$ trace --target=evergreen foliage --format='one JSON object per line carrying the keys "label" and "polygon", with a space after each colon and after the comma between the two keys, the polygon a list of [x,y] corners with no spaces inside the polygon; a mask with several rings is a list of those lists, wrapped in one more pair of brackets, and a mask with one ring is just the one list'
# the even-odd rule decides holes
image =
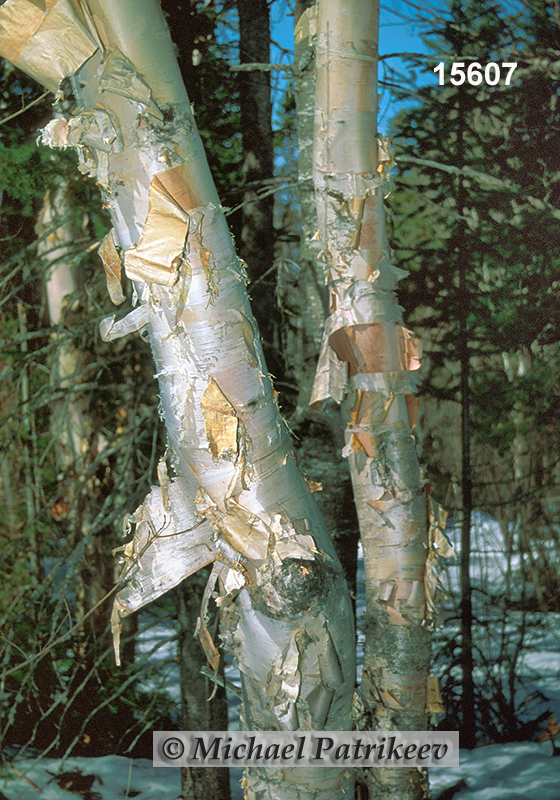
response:
{"label": "evergreen foliage", "polygon": [[[560,118],[555,110],[556,82],[545,74],[535,74],[534,55],[521,62],[520,40],[537,54],[559,36],[556,24],[549,16],[548,40],[540,41],[542,24],[515,18],[504,21],[503,11],[488,3],[475,3],[454,12],[433,43],[437,60],[455,61],[471,59],[484,63],[519,58],[518,77],[510,87],[431,86],[418,89],[424,100],[414,109],[402,112],[392,123],[398,158],[403,155],[392,204],[392,237],[398,260],[411,271],[404,302],[412,325],[425,332],[429,351],[429,373],[423,389],[442,400],[459,399],[456,372],[448,363],[456,359],[459,311],[466,302],[470,354],[476,367],[471,388],[476,409],[471,421],[476,434],[503,452],[512,443],[516,430],[511,413],[514,403],[521,403],[528,413],[523,429],[545,430],[555,406],[556,360],[545,356],[558,339],[560,312],[555,296],[560,276],[560,243],[555,235]],[[457,257],[457,231],[460,220],[466,222],[467,297],[458,292]],[[509,374],[503,362],[526,350],[532,353],[533,368],[530,374]],[[456,206],[459,181],[465,190],[464,207]],[[457,163],[459,137],[464,141],[464,162]],[[406,158],[411,154],[423,163],[409,167]],[[489,176],[487,181],[472,177],[473,171]],[[465,171],[447,172],[448,165]],[[512,37],[514,23],[522,25]]]}
{"label": "evergreen foliage", "polygon": [[[461,515],[465,501],[465,485],[461,496],[461,460],[465,445],[460,436],[461,405],[466,406],[470,442],[473,508],[490,513],[502,522],[510,548],[526,554],[525,576],[533,584],[524,601],[540,608],[554,608],[558,598],[558,579],[550,581],[550,566],[541,555],[543,542],[552,544],[559,528],[553,500],[559,486],[557,426],[560,312],[556,298],[560,279],[560,241],[557,235],[560,138],[557,79],[551,68],[560,48],[560,30],[549,5],[542,2],[513,11],[487,0],[474,0],[466,4],[452,2],[443,20],[430,31],[430,47],[436,58],[421,68],[429,72],[438,61],[471,63],[519,62],[511,86],[428,85],[417,89],[421,99],[415,107],[399,113],[392,125],[400,171],[395,180],[391,233],[397,261],[411,272],[402,300],[410,325],[421,335],[426,351],[422,396],[424,456],[441,501],[453,515]],[[516,722],[514,680],[505,688],[495,688],[493,703],[503,700],[512,713],[483,713],[490,699],[478,698],[479,727],[490,737],[521,735],[522,726]],[[467,363],[468,385],[460,383]],[[453,679],[447,675],[448,690],[453,694]]]}

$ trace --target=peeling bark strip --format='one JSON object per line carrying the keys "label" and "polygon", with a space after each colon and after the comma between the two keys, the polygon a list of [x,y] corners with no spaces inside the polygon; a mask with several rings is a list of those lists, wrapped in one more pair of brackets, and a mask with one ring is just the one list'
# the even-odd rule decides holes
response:
{"label": "peeling bark strip", "polygon": [[[317,27],[317,62],[314,161],[314,179],[319,221],[317,237],[323,248],[321,256],[331,297],[330,314],[326,321],[311,405],[317,408],[328,396],[340,403],[346,397],[347,426],[344,453],[349,459],[362,538],[366,576],[366,635],[362,692],[365,708],[363,724],[378,730],[425,730],[427,712],[438,712],[442,706],[436,681],[428,676],[430,656],[430,622],[436,609],[434,598],[440,556],[444,555],[443,516],[426,496],[413,433],[418,405],[414,395],[421,354],[419,342],[404,326],[396,295],[397,281],[407,273],[392,264],[385,232],[382,187],[390,156],[376,137],[378,5],[360,0],[319,0]],[[428,793],[427,777],[416,770],[369,770],[370,797],[403,800],[422,797]]]}
{"label": "peeling bark strip", "polygon": [[[3,3],[0,21],[2,42],[2,56],[24,71],[52,92],[57,92],[61,80],[74,73],[97,48],[97,44],[82,24],[78,7],[69,0],[46,0],[42,2],[33,2],[33,0],[7,0]],[[64,38],[65,48],[59,45]],[[51,58],[56,51],[56,59]]]}
{"label": "peeling bark strip", "polygon": [[[100,0],[47,2],[37,23],[38,4],[25,0],[9,0],[0,7],[0,53],[12,55],[15,47],[41,59],[38,68],[31,56],[17,62],[54,90],[64,76],[70,76],[78,108],[69,120],[48,125],[43,139],[53,146],[76,146],[82,172],[95,176],[102,190],[124,258],[125,271],[134,278],[136,308],[120,321],[111,316],[102,329],[108,340],[143,327],[149,335],[159,380],[162,415],[166,421],[172,479],[161,464],[159,482],[133,516],[134,540],[125,547],[125,576],[131,580],[118,595],[112,620],[117,638],[120,617],[161,593],[212,557],[216,559],[204,603],[214,591],[223,616],[221,638],[235,655],[243,677],[244,725],[250,729],[349,729],[354,673],[354,641],[351,609],[344,578],[312,496],[295,463],[285,425],[278,412],[247,297],[244,266],[236,256],[205,157],[159,5],[153,0]],[[345,770],[271,771],[254,769],[246,776],[246,797],[332,799],[352,796],[352,780]],[[68,24],[76,42],[71,63],[65,62]],[[215,664],[215,653],[205,635],[204,607],[200,626],[208,654]],[[36,43],[34,32],[54,29],[55,34]],[[74,15],[60,28],[59,12],[63,9]]]}
{"label": "peeling bark strip", "polygon": [[104,267],[106,277],[107,289],[112,302],[116,305],[120,305],[126,299],[122,289],[122,265],[120,256],[116,248],[116,243],[113,229],[103,239],[98,251]]}

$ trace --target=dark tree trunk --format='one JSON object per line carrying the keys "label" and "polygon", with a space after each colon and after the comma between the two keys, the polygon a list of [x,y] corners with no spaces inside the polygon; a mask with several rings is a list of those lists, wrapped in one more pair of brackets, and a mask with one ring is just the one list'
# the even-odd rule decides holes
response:
{"label": "dark tree trunk", "polygon": [[[474,681],[472,588],[470,577],[471,530],[473,503],[471,456],[470,394],[470,361],[468,321],[469,293],[467,278],[468,266],[466,223],[463,212],[466,202],[466,190],[463,177],[459,175],[457,190],[457,211],[460,216],[455,236],[457,273],[459,287],[458,320],[459,324],[458,351],[460,366],[461,428],[461,493],[462,497],[460,574],[461,578],[461,604],[460,609],[462,688],[461,703],[462,707],[461,746],[470,749],[476,746],[476,710]],[[457,165],[462,169],[465,164],[465,107],[463,91],[459,91],[457,98]]]}
{"label": "dark tree trunk", "polygon": [[[206,661],[200,642],[194,635],[205,582],[197,575],[182,582],[177,589],[179,634],[178,639],[178,647],[181,701],[181,725],[183,730],[224,731],[228,729],[228,717],[226,691],[221,685],[217,687],[214,694],[214,683],[199,671]],[[225,768],[181,768],[181,778],[182,800],[230,800],[229,769]]]}
{"label": "dark tree trunk", "polygon": [[[269,71],[255,69],[239,72],[239,94],[243,156],[243,179],[244,187],[240,239],[238,246],[240,256],[246,262],[250,283],[254,283],[272,268],[274,259],[273,194],[259,199],[258,195],[273,178],[274,157],[272,122],[271,80]],[[265,0],[237,0],[239,23],[239,56],[241,64],[270,64],[270,24],[268,4]],[[255,313],[265,345],[265,354],[270,364],[272,360],[271,347],[274,343],[275,287],[275,276],[271,275],[269,280],[260,281],[254,292],[249,289],[255,304]]]}

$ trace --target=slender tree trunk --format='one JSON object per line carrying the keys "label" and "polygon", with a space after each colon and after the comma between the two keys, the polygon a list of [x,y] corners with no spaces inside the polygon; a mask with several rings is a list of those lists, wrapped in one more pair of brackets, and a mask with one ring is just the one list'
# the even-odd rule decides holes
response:
{"label": "slender tree trunk", "polygon": [[287,286],[285,292],[290,288],[296,299],[290,303],[290,296],[285,296],[284,303],[297,306],[297,327],[287,326],[290,335],[286,349],[290,354],[290,363],[299,392],[296,410],[292,418],[298,420],[307,416],[317,358],[321,348],[321,333],[325,318],[328,313],[328,292],[323,281],[322,270],[316,259],[321,246],[316,240],[318,225],[313,179],[313,146],[315,99],[315,51],[317,7],[314,0],[295,3],[294,16],[295,21],[294,38],[294,76],[297,119],[298,167],[298,188],[301,224],[299,270],[292,278],[292,287]]}
{"label": "slender tree trunk", "polygon": [[[37,251],[44,264],[47,301],[55,351],[51,366],[51,388],[55,396],[51,408],[51,429],[59,474],[59,494],[51,508],[51,514],[63,530],[71,551],[81,553],[75,564],[74,585],[76,622],[81,623],[73,642],[75,669],[68,688],[69,697],[76,693],[73,704],[68,705],[62,718],[65,724],[60,726],[61,745],[65,747],[75,739],[76,733],[70,710],[86,715],[99,705],[99,670],[94,666],[101,653],[111,650],[111,601],[104,600],[115,586],[116,564],[111,550],[117,544],[112,527],[94,528],[109,487],[101,485],[94,463],[100,461],[109,444],[96,428],[87,395],[75,389],[76,384],[85,383],[90,359],[89,353],[77,347],[70,329],[63,322],[72,325],[72,315],[77,313],[77,302],[74,296],[74,307],[68,306],[78,289],[73,253],[77,230],[72,221],[72,205],[69,187],[66,181],[60,181],[59,185],[45,195],[36,230],[41,236]],[[131,663],[134,659],[134,638],[136,618],[127,618],[125,625],[124,662]],[[130,490],[132,476],[124,475],[120,491]],[[127,728],[121,714],[122,728]]]}
{"label": "slender tree trunk", "polygon": [[[366,635],[362,692],[367,710],[361,724],[379,730],[422,730],[427,727],[427,693],[430,645],[426,597],[430,589],[429,551],[427,502],[413,434],[417,405],[413,395],[419,360],[419,344],[404,327],[395,292],[397,280],[404,273],[392,264],[385,232],[382,192],[383,168],[376,142],[378,6],[361,0],[319,0],[317,39],[317,91],[315,125],[314,176],[326,278],[330,291],[330,315],[326,321],[321,355],[311,403],[318,406],[328,396],[345,403],[347,425],[345,454],[349,459],[362,540],[366,577]],[[368,775],[370,797],[404,800],[428,795],[427,776],[418,770],[374,769]]]}
{"label": "slender tree trunk", "polygon": [[[255,68],[254,70],[238,72],[240,116],[243,154],[243,178],[245,187],[241,212],[241,234],[239,244],[239,255],[246,263],[249,280],[252,284],[271,270],[274,260],[274,244],[275,238],[273,222],[274,195],[258,198],[274,175],[274,154],[272,120],[271,72]],[[237,0],[239,27],[239,64],[270,64],[270,14],[267,0]],[[275,278],[272,274],[268,279],[261,281],[254,291],[255,311],[268,360],[275,357],[273,346],[277,337],[274,330],[274,322],[277,312],[273,285]]]}
{"label": "slender tree trunk", "polygon": [[[88,533],[88,521],[84,516],[83,492],[86,467],[85,459],[89,449],[93,428],[85,411],[83,400],[71,388],[76,383],[78,372],[86,366],[86,358],[74,345],[68,332],[53,331],[52,338],[57,346],[51,366],[51,383],[54,390],[63,396],[52,402],[51,429],[55,445],[60,491],[51,509],[52,516],[65,527],[72,549],[79,547]],[[46,271],[45,285],[51,326],[59,326],[70,296],[76,292],[77,284],[74,271],[70,265],[70,248],[75,235],[69,220],[68,186],[61,182],[57,188],[45,195],[36,228],[40,239],[37,250]],[[100,597],[90,604],[87,597],[91,587],[100,583],[84,581],[84,568],[87,561],[85,554],[79,565],[80,574],[76,575],[76,618],[80,621]],[[89,646],[87,632],[82,626],[75,638],[75,651],[85,671],[87,654]],[[108,626],[109,616],[105,621],[107,625],[98,625],[103,609],[99,609],[95,620],[90,620],[91,630],[99,633]]]}
{"label": "slender tree trunk", "polygon": [[[274,241],[273,212],[274,199],[272,195],[259,200],[256,193],[264,188],[262,183],[273,179],[273,152],[271,81],[269,71],[256,69],[239,73],[239,97],[241,117],[241,129],[243,148],[243,175],[245,184],[249,184],[244,193],[243,221],[239,254],[247,263],[249,278],[252,282],[272,266]],[[270,64],[270,23],[268,3],[264,0],[237,0],[239,24],[239,64]]]}
{"label": "slender tree trunk", "polygon": [[[349,729],[354,675],[354,646],[351,607],[342,572],[311,494],[294,461],[286,426],[279,416],[248,301],[243,267],[236,257],[176,63],[168,31],[157,2],[92,0],[82,9],[91,15],[83,27],[74,19],[72,63],[67,67],[68,43],[57,53],[56,37],[48,38],[53,50],[45,52],[41,38],[47,24],[57,24],[61,1],[45,14],[18,0],[0,7],[0,22],[14,12],[19,25],[0,26],[5,33],[0,49],[50,86],[70,72],[79,110],[63,125],[57,120],[44,132],[44,140],[56,146],[77,145],[82,169],[95,175],[104,193],[124,256],[125,271],[135,283],[138,305],[124,320],[107,319],[102,331],[107,340],[142,327],[149,334],[159,381],[162,414],[166,421],[172,477],[168,478],[165,462],[160,463],[160,481],[134,516],[135,540],[124,549],[129,571],[138,583],[146,579],[152,595],[174,583],[167,571],[185,576],[218,555],[206,592],[207,599],[216,585],[222,614],[221,638],[234,653],[242,675],[246,729]],[[346,769],[248,770],[246,797],[284,798],[298,791],[300,800],[349,797],[353,782]],[[153,565],[160,547],[186,540],[182,563],[161,561],[154,575]],[[211,664],[217,664],[218,655],[201,612],[201,640]],[[126,586],[115,608],[114,630],[118,636],[120,614],[128,612],[125,601],[135,589]],[[22,31],[35,29],[24,17],[29,14],[42,20],[30,42],[13,44]]]}
{"label": "slender tree trunk", "polygon": [[[178,651],[181,693],[181,724],[183,730],[225,731],[228,726],[228,712],[225,688],[214,683],[200,672],[200,667],[204,660],[204,653],[199,643],[193,640],[204,584],[197,575],[181,583],[177,588],[179,634],[178,635]],[[181,778],[182,800],[227,800],[230,796],[229,768],[181,768]],[[223,680],[223,667],[219,673]]]}
{"label": "slender tree trunk", "polygon": [[[461,703],[462,707],[461,746],[471,749],[476,745],[476,708],[474,679],[472,590],[470,573],[471,535],[473,498],[471,455],[470,392],[470,357],[468,319],[468,260],[466,230],[466,221],[463,215],[466,199],[466,192],[463,177],[459,175],[457,191],[457,211],[460,216],[456,232],[456,249],[458,288],[458,319],[459,323],[458,352],[460,368],[461,424],[461,551],[460,564],[461,586],[461,651],[462,685]],[[457,164],[461,170],[464,166],[465,154],[464,130],[465,126],[465,111],[462,93],[459,89],[457,119]]]}
{"label": "slender tree trunk", "polygon": [[[459,275],[459,347],[461,398],[461,495],[462,499],[461,518],[461,551],[460,564],[461,586],[461,646],[462,690],[461,701],[462,709],[461,746],[471,749],[476,746],[476,711],[474,677],[472,589],[470,571],[472,514],[473,510],[473,495],[471,461],[470,393],[470,352],[468,342],[467,314],[468,304],[467,299],[464,231],[460,231],[458,245]],[[465,196],[460,189],[458,197]],[[463,221],[458,224],[463,228]],[[464,207],[462,202],[458,208]]]}
{"label": "slender tree trunk", "polygon": [[295,3],[294,14],[294,77],[297,120],[298,162],[298,190],[300,205],[300,252],[297,271],[284,271],[279,287],[283,304],[289,310],[284,328],[286,359],[291,379],[299,389],[296,408],[289,421],[298,441],[298,460],[309,479],[321,484],[321,489],[315,496],[342,564],[351,592],[355,593],[359,534],[358,523],[352,496],[352,486],[347,462],[341,455],[344,442],[340,410],[334,402],[325,404],[319,415],[309,407],[318,356],[321,348],[322,332],[329,304],[322,266],[317,260],[322,244],[317,240],[318,222],[313,177],[313,152],[315,101],[315,54],[317,7],[315,0]]}

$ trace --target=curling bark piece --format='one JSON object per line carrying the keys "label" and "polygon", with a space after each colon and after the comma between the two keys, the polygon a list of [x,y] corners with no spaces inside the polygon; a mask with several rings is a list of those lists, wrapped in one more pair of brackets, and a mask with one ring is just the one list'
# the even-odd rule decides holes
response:
{"label": "curling bark piece", "polygon": [[[182,277],[188,284],[185,291],[186,296],[190,284],[191,270],[187,257],[189,249],[187,241],[194,211],[189,206],[189,199],[184,190],[188,176],[188,169],[184,164],[153,176],[150,186],[148,214],[137,245],[132,245],[125,254],[125,271],[130,280],[171,287]],[[211,206],[205,213],[211,213]]]}
{"label": "curling bark piece", "polygon": [[121,259],[116,247],[117,243],[115,237],[114,231],[112,228],[104,238],[98,250],[104,268],[106,279],[108,293],[112,301],[116,305],[121,305],[126,299],[122,287],[122,266]]}
{"label": "curling bark piece", "polygon": [[[310,405],[317,409],[328,396],[340,403],[348,388],[368,388],[365,379],[349,387],[348,379],[358,375],[402,371],[413,372],[419,368],[420,349],[418,340],[402,325],[402,309],[397,303],[395,295],[397,280],[408,273],[391,264],[385,233],[381,189],[364,189],[365,194],[360,205],[353,194],[345,201],[344,188],[356,191],[354,176],[345,181],[344,176],[336,181],[316,170],[315,175],[321,223],[321,237],[325,243],[321,258],[326,262],[325,279],[331,290],[331,313],[325,323],[322,345]],[[404,393],[413,394],[415,382],[411,376],[410,387]],[[373,181],[375,187],[381,185],[382,178],[378,176]]]}
{"label": "curling bark piece", "polygon": [[[31,0],[5,0],[0,9],[0,39],[2,56],[10,61],[52,92],[56,94],[63,79],[75,73],[78,69],[98,48],[98,43],[87,27],[84,17],[80,14],[79,5],[71,0],[45,0],[44,4],[36,3]],[[65,45],[62,49],[61,42]]]}
{"label": "curling bark piece", "polygon": [[114,551],[121,553],[122,571],[118,581],[124,586],[116,595],[121,607],[120,616],[125,616],[139,609],[176,585],[185,577],[212,562],[215,557],[213,534],[209,524],[199,520],[189,502],[188,494],[181,485],[180,480],[172,480],[166,489],[167,503],[161,486],[153,487],[139,508],[124,520],[124,535],[134,534],[133,540]]}

